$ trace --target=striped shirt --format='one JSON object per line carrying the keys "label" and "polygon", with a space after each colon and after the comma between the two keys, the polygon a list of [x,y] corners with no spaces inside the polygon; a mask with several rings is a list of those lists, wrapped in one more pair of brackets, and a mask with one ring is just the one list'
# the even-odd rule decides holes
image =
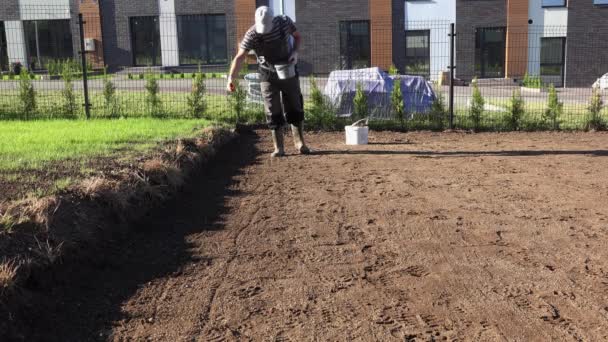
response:
{"label": "striped shirt", "polygon": [[288,42],[290,37],[297,29],[293,21],[287,16],[277,16],[273,18],[273,27],[270,33],[263,34],[257,33],[254,26],[249,29],[245,35],[240,45],[240,47],[246,51],[255,51],[258,55],[263,54],[262,49],[264,45],[269,46],[276,46],[276,50],[281,50],[286,42]]}

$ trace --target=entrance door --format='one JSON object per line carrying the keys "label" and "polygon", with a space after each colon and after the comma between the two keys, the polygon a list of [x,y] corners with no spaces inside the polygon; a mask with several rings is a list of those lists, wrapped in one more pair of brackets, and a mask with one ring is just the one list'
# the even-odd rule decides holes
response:
{"label": "entrance door", "polygon": [[7,47],[6,36],[5,32],[4,23],[0,21],[0,71],[5,71],[9,69],[8,62]]}
{"label": "entrance door", "polygon": [[553,37],[551,38],[541,38],[541,57],[540,72],[543,83],[548,84],[552,84],[557,87],[563,86],[564,82],[565,56],[566,37]]}
{"label": "entrance door", "polygon": [[159,19],[155,16],[148,16],[144,17],[130,17],[131,41],[133,57],[133,62],[135,66],[155,66],[160,65],[161,60],[160,55],[161,55],[159,25]]}
{"label": "entrance door", "polygon": [[476,31],[476,55],[475,59],[476,75],[481,78],[500,78],[505,77],[506,34],[506,30],[503,26],[498,28],[478,28]]}

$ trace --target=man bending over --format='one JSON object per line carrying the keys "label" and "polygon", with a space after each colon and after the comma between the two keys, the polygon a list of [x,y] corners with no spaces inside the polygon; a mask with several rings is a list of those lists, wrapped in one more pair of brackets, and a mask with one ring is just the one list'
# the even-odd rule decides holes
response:
{"label": "man bending over", "polygon": [[[255,25],[248,30],[231,65],[227,88],[229,92],[233,92],[235,88],[233,81],[236,77],[249,51],[253,51],[257,56],[261,81],[261,88],[268,124],[271,131],[274,145],[274,151],[272,157],[284,157],[283,127],[286,122],[291,125],[295,146],[300,154],[309,154],[311,150],[304,144],[303,131],[304,114],[303,101],[296,65],[298,60],[298,50],[302,39],[293,22],[288,16],[274,16],[272,10],[265,6],[256,9],[255,18]],[[277,72],[277,66],[290,67],[293,72]]]}

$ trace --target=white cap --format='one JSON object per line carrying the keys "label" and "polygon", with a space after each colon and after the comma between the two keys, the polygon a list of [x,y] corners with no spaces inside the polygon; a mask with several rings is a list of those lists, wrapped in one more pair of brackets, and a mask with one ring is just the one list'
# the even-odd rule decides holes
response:
{"label": "white cap", "polygon": [[261,6],[256,10],[255,15],[255,29],[257,33],[264,34],[268,33],[272,30],[273,26],[273,22],[274,16],[272,9],[266,6]]}

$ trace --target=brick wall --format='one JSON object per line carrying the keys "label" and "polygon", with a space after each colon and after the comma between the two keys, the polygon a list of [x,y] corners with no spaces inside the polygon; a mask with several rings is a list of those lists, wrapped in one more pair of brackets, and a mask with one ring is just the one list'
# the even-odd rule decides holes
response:
{"label": "brick wall", "polygon": [[405,64],[405,15],[404,17],[405,9],[405,2],[400,0],[393,0],[392,5],[392,11],[393,23],[392,21],[393,31],[392,35],[393,43],[392,45],[393,49],[393,64],[400,68]]}
{"label": "brick wall", "polygon": [[304,73],[312,71],[313,64],[315,73],[326,73],[339,67],[340,57],[339,22],[343,20],[369,20],[369,7],[368,0],[337,1],[317,0],[308,0],[306,1],[296,1],[297,24],[298,30],[303,34],[303,45],[300,58],[300,68]]}
{"label": "brick wall", "polygon": [[527,0],[508,0],[507,5],[508,14],[507,15],[507,29],[506,52],[506,77],[517,78],[523,77],[526,73],[528,61],[528,22],[529,18],[528,11],[529,5]]}
{"label": "brick wall", "polygon": [[105,65],[104,60],[104,53],[103,38],[101,24],[101,15],[98,1],[94,0],[81,0],[79,11],[83,15],[84,25],[84,34],[85,38],[91,38],[95,40],[95,52],[87,52],[87,60],[91,62],[96,67],[102,67]]}
{"label": "brick wall", "polygon": [[0,21],[14,20],[18,20],[19,18],[19,1],[17,0],[1,0],[2,4],[0,6]]}
{"label": "brick wall", "polygon": [[387,69],[393,64],[393,50],[392,46],[393,42],[392,36],[393,32],[392,18],[392,4],[393,0],[369,0],[369,14],[371,23],[370,27],[371,49],[371,65]]}
{"label": "brick wall", "polygon": [[587,87],[592,85],[599,77],[608,72],[608,7],[593,6],[593,0],[570,0],[569,5],[568,28],[567,40],[566,83],[567,87]]}
{"label": "brick wall", "polygon": [[466,80],[471,80],[475,75],[475,46],[476,28],[491,27],[507,27],[507,4],[506,0],[456,0],[456,31],[457,35],[456,42],[456,77]]}
{"label": "brick wall", "polygon": [[112,67],[123,66],[129,66],[133,64],[133,58],[131,52],[131,46],[129,20],[130,17],[139,16],[156,16],[159,14],[158,1],[128,0],[115,0],[113,1],[104,1],[100,2],[102,18],[102,27],[104,40],[105,54],[105,60],[106,64]]}

